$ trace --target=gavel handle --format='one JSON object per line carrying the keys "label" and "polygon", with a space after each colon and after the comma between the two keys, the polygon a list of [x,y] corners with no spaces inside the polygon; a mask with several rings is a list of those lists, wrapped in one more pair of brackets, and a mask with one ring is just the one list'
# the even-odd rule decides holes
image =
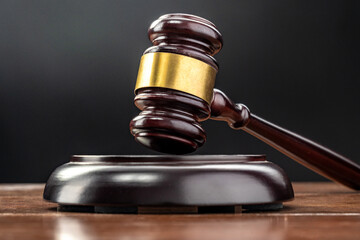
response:
{"label": "gavel handle", "polygon": [[230,126],[235,129],[241,129],[254,136],[281,152],[287,156],[312,170],[325,177],[343,184],[353,189],[360,190],[360,166],[349,159],[323,146],[292,132],[267,121],[253,114],[251,114],[247,107],[241,104],[234,104],[220,91],[216,90],[211,108],[212,114],[211,119],[218,120],[227,121]]}
{"label": "gavel handle", "polygon": [[294,160],[320,174],[328,178],[341,183],[351,188],[360,190],[360,166],[349,159],[341,155],[336,153],[331,150],[312,141],[260,118],[256,115],[250,114],[250,118],[247,125],[241,129],[256,137],[284,154]]}

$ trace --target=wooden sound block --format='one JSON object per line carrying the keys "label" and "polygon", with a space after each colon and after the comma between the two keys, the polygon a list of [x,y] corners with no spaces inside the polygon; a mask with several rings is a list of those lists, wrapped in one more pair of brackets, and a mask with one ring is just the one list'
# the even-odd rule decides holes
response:
{"label": "wooden sound block", "polygon": [[237,212],[241,210],[274,210],[282,208],[282,202],[294,199],[293,191],[291,183],[283,170],[273,163],[267,161],[263,155],[206,155],[176,156],[156,155],[134,156],[118,155],[120,156],[73,156],[70,162],[59,167],[54,171],[48,180],[43,195],[43,199],[60,204],[59,209],[65,211],[79,211],[109,213],[143,213],[166,212],[173,213],[188,212],[192,213],[201,212]]}

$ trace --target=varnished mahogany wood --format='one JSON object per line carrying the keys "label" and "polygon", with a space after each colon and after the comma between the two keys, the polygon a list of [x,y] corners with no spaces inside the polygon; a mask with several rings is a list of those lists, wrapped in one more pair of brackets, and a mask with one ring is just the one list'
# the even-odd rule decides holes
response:
{"label": "varnished mahogany wood", "polygon": [[[44,192],[44,199],[67,206],[74,206],[74,210],[102,212],[138,212],[141,207],[146,206],[159,207],[163,208],[172,206],[177,207],[209,207],[228,206],[232,207],[242,205],[244,209],[278,209],[282,207],[282,202],[292,200],[293,196],[292,186],[284,171],[273,163],[266,161],[264,155],[205,155],[181,156],[151,155],[85,156],[79,155],[72,158],[71,162],[58,167],[51,175],[48,180]],[[65,210],[72,210],[71,207],[65,207]]]}
{"label": "varnished mahogany wood", "polygon": [[215,88],[213,101],[211,107],[211,119],[225,121],[234,129],[242,129],[263,141],[281,152],[296,161],[318,173],[330,179],[341,183],[351,188],[360,190],[360,166],[346,157],[336,153],[329,149],[301,136],[267,121],[253,114],[251,114],[247,107],[241,104],[235,104],[223,93]]}
{"label": "varnished mahogany wood", "polygon": [[57,204],[47,202],[42,199],[44,184],[14,184],[0,185],[0,239],[16,239],[39,240],[56,239],[60,240],[67,239],[83,240],[88,239],[139,239],[148,240],[153,239],[166,240],[170,239],[177,240],[187,239],[192,240],[205,239],[209,240],[228,239],[237,239],[241,238],[257,240],[270,239],[282,240],[289,239],[330,239],[338,240],[357,239],[360,234],[360,193],[352,191],[335,183],[293,183],[296,199],[286,203],[284,209],[274,212],[245,212],[238,214],[113,214],[97,214],[60,212],[56,211]]}
{"label": "varnished mahogany wood", "polygon": [[130,122],[130,132],[135,136],[136,141],[156,151],[174,154],[180,154],[192,152],[203,145],[206,140],[206,134],[199,122],[209,118],[210,114],[210,106],[203,100],[194,96],[174,90],[162,88],[145,88],[138,91],[134,101],[135,104],[142,112]]}
{"label": "varnished mahogany wood", "polygon": [[148,35],[150,40],[154,46],[147,49],[144,53],[162,52],[166,52],[179,54],[192,57],[200,60],[212,66],[213,68],[218,69],[218,65],[216,61],[212,56],[219,52],[222,48],[223,42],[222,36],[213,23],[203,18],[194,15],[186,14],[166,14],[153,22],[149,28]]}
{"label": "varnished mahogany wood", "polygon": [[[201,99],[188,94],[173,90],[154,88],[148,88],[143,90],[139,90],[135,99],[135,103],[143,112],[130,123],[130,129],[136,140],[144,145],[157,151],[169,153],[182,154],[192,152],[205,143],[206,135],[199,122],[205,120],[211,115],[211,119],[227,121],[233,129],[242,129],[263,141],[298,162],[320,174],[354,189],[360,189],[360,166],[348,159],[316,143],[264,120],[251,113],[247,107],[241,104],[236,105],[224,94],[220,91],[215,89],[211,106]],[[148,49],[145,53],[155,51],[169,51],[173,53],[182,54],[199,59],[213,66],[216,61],[210,56],[220,50],[222,45],[222,39],[220,34],[213,25],[206,20],[193,16],[178,14],[164,15],[152,24],[149,30],[149,36],[155,46]],[[203,58],[198,56],[203,54]]]}
{"label": "varnished mahogany wood", "polygon": [[[197,97],[179,91],[161,88],[146,88],[136,91],[135,104],[143,112],[133,119],[130,124],[130,129],[136,140],[145,146],[157,151],[174,154],[180,154],[192,152],[203,145],[206,139],[206,133],[198,122],[207,119],[210,115],[210,108],[208,103]],[[151,24],[148,31],[149,38],[153,45],[144,52],[144,54],[158,52],[168,52],[192,57],[200,60],[208,64],[217,70],[218,66],[216,61],[212,56],[219,52],[223,44],[222,36],[213,23],[207,20],[197,16],[186,14],[167,14],[162,16]]]}

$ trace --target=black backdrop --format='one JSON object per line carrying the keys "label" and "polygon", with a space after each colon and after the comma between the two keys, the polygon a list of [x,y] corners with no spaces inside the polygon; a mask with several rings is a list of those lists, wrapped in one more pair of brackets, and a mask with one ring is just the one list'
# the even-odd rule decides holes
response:
{"label": "black backdrop", "polygon": [[[151,45],[146,36],[148,25],[163,13],[184,12],[198,15],[213,21],[223,34],[225,46],[217,57],[220,67],[216,85],[236,101],[244,103],[257,115],[323,144],[359,162],[359,83],[360,73],[359,42],[360,10],[358,1],[220,1],[210,0],[170,1],[166,0],[138,1],[0,1],[0,182],[44,182],[54,168],[68,161],[71,154],[152,154],[156,153],[137,144],[129,133],[128,122],[139,112],[133,105],[133,91],[139,62],[142,52]],[[196,154],[219,154],[264,153],[269,159],[284,168],[292,180],[324,180],[315,174],[245,133],[228,128],[225,123],[207,121],[203,123],[208,135],[207,143]]]}

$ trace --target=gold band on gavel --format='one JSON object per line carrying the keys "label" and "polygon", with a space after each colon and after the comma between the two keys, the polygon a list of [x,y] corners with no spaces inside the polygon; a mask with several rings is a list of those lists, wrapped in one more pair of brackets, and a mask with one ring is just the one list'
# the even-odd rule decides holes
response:
{"label": "gold band on gavel", "polygon": [[135,94],[138,89],[148,87],[159,87],[177,90],[194,95],[204,100],[210,104],[212,100],[213,90],[217,71],[209,65],[201,61],[194,58],[178,54],[161,52],[157,52],[155,53],[149,53],[142,56],[141,60],[135,88]]}

